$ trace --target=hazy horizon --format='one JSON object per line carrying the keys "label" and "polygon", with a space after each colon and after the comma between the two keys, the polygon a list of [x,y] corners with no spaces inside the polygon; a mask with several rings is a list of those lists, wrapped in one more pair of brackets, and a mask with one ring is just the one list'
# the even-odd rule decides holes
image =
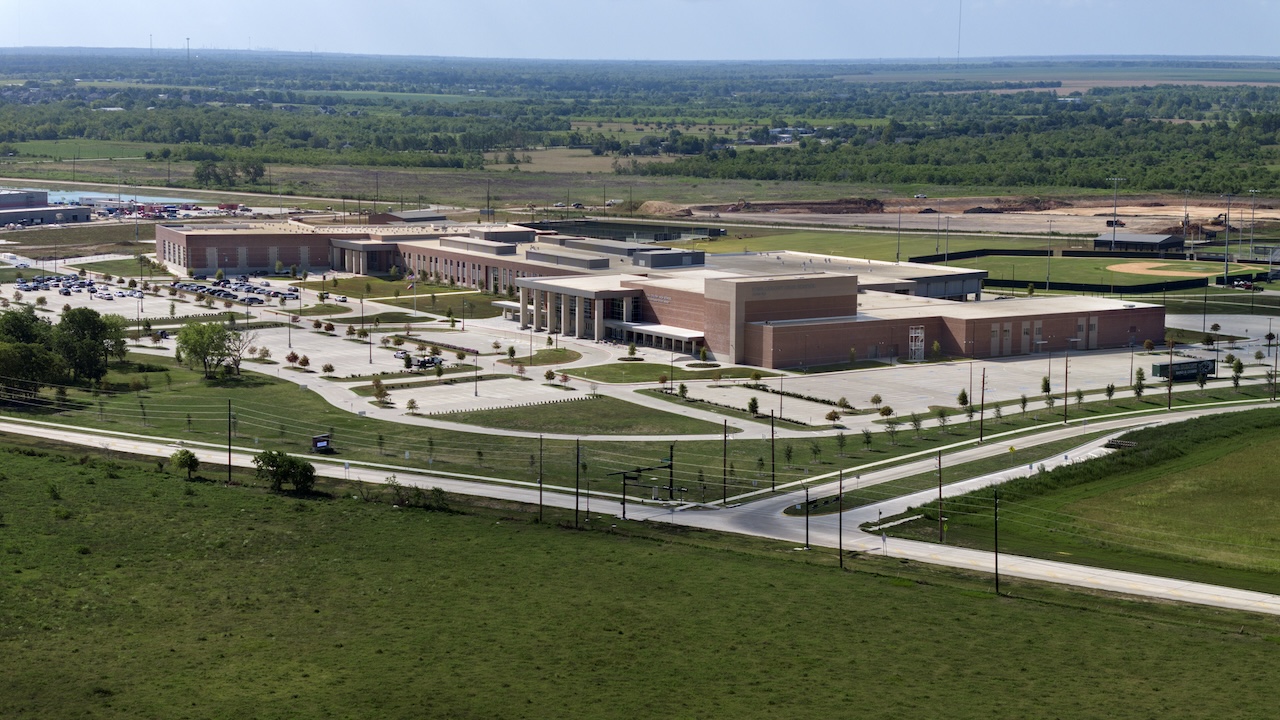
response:
{"label": "hazy horizon", "polygon": [[[512,0],[476,0],[465,5],[429,1],[414,5],[373,0],[357,7],[331,0],[282,0],[269,4],[224,0],[216,11],[195,15],[175,13],[171,4],[147,0],[121,0],[107,13],[100,3],[71,0],[58,4],[58,17],[92,18],[92,22],[56,24],[56,29],[9,34],[0,48],[185,50],[188,37],[193,55],[210,50],[246,50],[424,57],[612,61],[752,61],[947,62],[1010,59],[1126,57],[1273,59],[1277,50],[1271,31],[1280,19],[1280,4],[1266,0],[1229,0],[1210,6],[1185,0],[1044,0],[1032,4],[1006,0],[918,0],[912,3],[828,2],[800,0],[784,5],[753,0],[656,0],[637,7],[568,0],[544,0],[535,7]],[[51,28],[49,11],[28,4],[7,10],[11,28]]]}

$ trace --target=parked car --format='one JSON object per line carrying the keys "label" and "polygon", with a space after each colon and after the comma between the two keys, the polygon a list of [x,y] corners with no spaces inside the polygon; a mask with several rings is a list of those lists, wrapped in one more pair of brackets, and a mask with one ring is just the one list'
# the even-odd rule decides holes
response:
{"label": "parked car", "polygon": [[347,296],[339,296],[335,298],[336,302],[344,303],[348,302],[348,300]]}
{"label": "parked car", "polygon": [[393,356],[397,359],[403,359],[410,356],[409,352],[405,350],[396,350]]}

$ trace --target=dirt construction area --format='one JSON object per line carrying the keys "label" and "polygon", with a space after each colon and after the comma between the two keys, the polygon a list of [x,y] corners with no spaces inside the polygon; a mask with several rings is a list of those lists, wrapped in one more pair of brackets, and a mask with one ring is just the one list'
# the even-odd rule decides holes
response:
{"label": "dirt construction area", "polygon": [[[740,202],[732,205],[670,206],[671,215],[716,218],[725,223],[746,222],[757,224],[802,224],[819,226],[880,228],[922,231],[990,232],[1020,234],[1096,235],[1110,232],[1106,222],[1112,218],[1111,198],[1075,198],[1064,200],[1030,197],[955,197],[951,198],[887,198],[883,200],[852,198],[840,201],[808,202]],[[1182,197],[1145,196],[1126,198],[1126,204],[1115,208],[1115,217],[1124,223],[1121,233],[1164,233],[1180,228],[1185,215]],[[1280,209],[1269,202],[1259,201],[1256,208],[1238,204],[1232,208],[1231,221],[1233,234],[1255,218],[1260,222],[1280,221]],[[1225,205],[1187,204],[1185,213],[1194,229],[1221,230]]]}

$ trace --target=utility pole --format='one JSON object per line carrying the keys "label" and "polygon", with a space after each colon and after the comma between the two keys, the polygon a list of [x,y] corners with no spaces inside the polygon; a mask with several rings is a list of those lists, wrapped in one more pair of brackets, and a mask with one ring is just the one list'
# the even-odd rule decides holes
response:
{"label": "utility pole", "polygon": [[580,439],[575,439],[575,529],[579,527],[579,495],[581,458],[580,445]]}
{"label": "utility pole", "polygon": [[775,422],[775,418],[772,410],[770,410],[770,452],[771,474],[771,492],[776,492],[776,445]]}
{"label": "utility pole", "polygon": [[809,487],[806,483],[805,488],[805,540],[804,547],[806,550],[810,549],[810,500]]}
{"label": "utility pole", "polygon": [[995,581],[995,591],[997,596],[1000,596],[999,581],[999,546],[998,523],[998,518],[999,500],[998,489],[993,490],[994,498],[993,510],[994,522],[994,559]]}
{"label": "utility pole", "polygon": [[843,468],[839,470],[838,500],[838,547],[839,565],[841,569],[844,569],[843,538]]}
{"label": "utility pole", "polygon": [[669,485],[668,483],[669,500],[674,500],[674,442],[669,444],[668,465]]}
{"label": "utility pole", "polygon": [[723,422],[722,441],[722,503],[727,502],[727,441],[728,437],[727,432],[727,420]]}
{"label": "utility pole", "polygon": [[1250,189],[1249,192],[1251,196],[1251,215],[1250,238],[1250,245],[1249,260],[1253,260],[1254,256],[1254,236],[1255,238],[1254,228],[1256,221],[1256,196],[1259,191],[1255,189]]}
{"label": "utility pole", "polygon": [[1235,196],[1233,193],[1228,193],[1223,196],[1227,199],[1227,207],[1224,226],[1224,266],[1223,287],[1226,288],[1228,284],[1229,266],[1229,260],[1230,256],[1229,249],[1230,217],[1230,212],[1232,201]]}
{"label": "utility pole", "polygon": [[940,544],[944,542],[943,509],[943,484],[942,461],[942,451],[939,450],[937,456],[938,497],[938,541]]}
{"label": "utility pole", "polygon": [[232,460],[231,446],[232,426],[232,401],[228,398],[227,405],[227,482],[229,486],[231,482]]}
{"label": "utility pole", "polygon": [[542,524],[543,518],[543,437],[540,433],[539,438],[538,473],[538,485],[539,497],[538,522]]}
{"label": "utility pole", "polygon": [[979,444],[983,443],[984,429],[985,405],[985,389],[986,385],[985,380],[985,376],[986,372],[984,367],[982,371],[981,382],[981,395],[979,415],[980,415],[979,432]]}

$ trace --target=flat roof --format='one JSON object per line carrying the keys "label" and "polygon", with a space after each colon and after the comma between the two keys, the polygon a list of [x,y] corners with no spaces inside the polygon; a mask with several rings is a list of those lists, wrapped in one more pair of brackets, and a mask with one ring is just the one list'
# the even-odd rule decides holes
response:
{"label": "flat roof", "polygon": [[975,302],[957,302],[871,291],[859,295],[858,311],[860,319],[905,319],[933,316],[964,320],[981,320],[1012,317],[1070,313],[1084,313],[1160,307],[1154,304],[1085,296],[1065,296],[1018,298],[1006,300],[987,300]]}

